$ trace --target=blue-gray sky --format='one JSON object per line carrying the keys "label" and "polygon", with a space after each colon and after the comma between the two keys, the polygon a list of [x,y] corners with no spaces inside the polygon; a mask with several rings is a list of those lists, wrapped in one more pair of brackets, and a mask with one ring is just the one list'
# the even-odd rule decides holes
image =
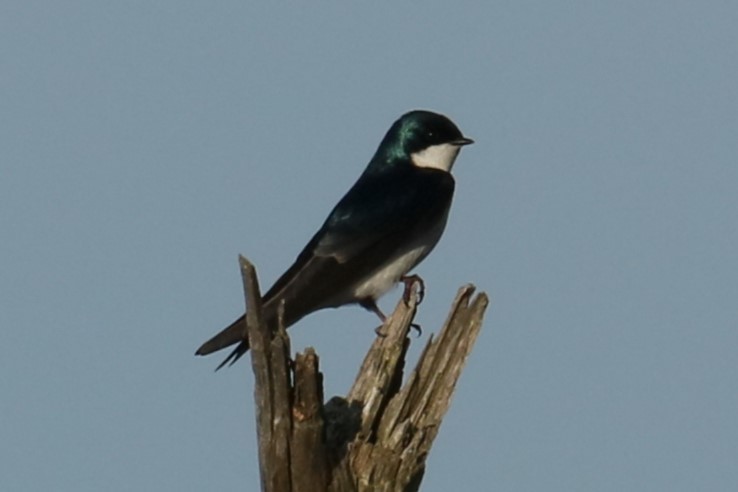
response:
{"label": "blue-gray sky", "polygon": [[[193,349],[243,311],[243,299],[236,258],[242,252],[257,265],[264,288],[281,274],[364,167],[390,123],[407,109],[428,108],[448,114],[477,144],[464,149],[456,165],[457,192],[445,238],[418,271],[426,280],[427,296],[418,317],[426,332],[413,346],[413,355],[442,321],[458,286],[471,281],[492,297],[486,322],[430,457],[423,490],[567,491],[730,491],[738,489],[738,197],[738,6],[731,2],[492,2],[372,3],[368,5],[249,5],[257,2],[45,2],[9,0],[0,5],[0,341],[0,490],[255,490],[258,483],[251,369],[246,362],[214,375],[220,357],[194,358]],[[293,329],[293,349],[313,345],[322,357],[327,396],[345,393],[374,334],[375,318],[357,307],[312,314]],[[381,303],[390,310],[401,292],[394,290]]]}

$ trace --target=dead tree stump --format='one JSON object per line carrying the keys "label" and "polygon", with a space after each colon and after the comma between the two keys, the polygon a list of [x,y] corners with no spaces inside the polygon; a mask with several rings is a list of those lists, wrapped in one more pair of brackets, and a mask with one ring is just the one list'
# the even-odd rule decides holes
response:
{"label": "dead tree stump", "polygon": [[431,446],[450,403],[457,380],[479,332],[488,300],[484,292],[474,296],[475,287],[469,284],[459,290],[445,323],[436,338],[431,335],[416,366],[403,386],[403,371],[410,340],[408,335],[416,310],[416,295],[407,304],[402,299],[381,329],[384,335],[377,338],[366,355],[353,386],[346,398],[334,397],[324,405],[322,378],[318,356],[311,347],[291,361],[289,339],[284,328],[273,334],[261,320],[260,293],[254,267],[245,258],[239,257],[247,301],[247,320],[252,366],[255,376],[255,394],[261,487],[266,492],[416,491],[420,487]]}

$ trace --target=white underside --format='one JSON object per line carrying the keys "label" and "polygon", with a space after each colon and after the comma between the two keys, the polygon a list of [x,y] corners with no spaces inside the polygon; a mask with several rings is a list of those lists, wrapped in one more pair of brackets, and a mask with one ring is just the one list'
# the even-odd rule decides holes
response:
{"label": "white underside", "polygon": [[391,259],[370,277],[358,282],[351,291],[355,299],[371,298],[376,300],[391,289],[401,278],[407,274],[430,253],[439,240],[445,228],[447,216],[443,216],[438,224],[417,240]]}
{"label": "white underside", "polygon": [[427,248],[422,247],[418,247],[396,258],[381,269],[372,276],[354,287],[353,294],[357,299],[368,298],[377,299],[387,292],[405,275],[428,253]]}

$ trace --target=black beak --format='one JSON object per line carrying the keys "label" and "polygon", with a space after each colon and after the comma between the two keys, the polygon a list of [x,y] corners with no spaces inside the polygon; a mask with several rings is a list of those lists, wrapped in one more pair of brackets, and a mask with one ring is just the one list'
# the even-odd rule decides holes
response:
{"label": "black beak", "polygon": [[454,145],[459,146],[463,146],[471,144],[475,143],[473,142],[475,141],[469,138],[463,137],[461,138],[456,140],[452,142],[450,142]]}

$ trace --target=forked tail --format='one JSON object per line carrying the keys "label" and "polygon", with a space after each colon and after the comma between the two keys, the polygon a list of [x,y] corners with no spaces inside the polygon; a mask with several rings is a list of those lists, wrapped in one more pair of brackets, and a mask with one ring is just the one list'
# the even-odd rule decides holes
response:
{"label": "forked tail", "polygon": [[245,315],[239,318],[227,327],[206,342],[196,351],[196,355],[207,355],[237,343],[240,343],[221,364],[216,369],[216,371],[228,363],[233,364],[244,354],[248,351],[249,347],[246,328]]}

